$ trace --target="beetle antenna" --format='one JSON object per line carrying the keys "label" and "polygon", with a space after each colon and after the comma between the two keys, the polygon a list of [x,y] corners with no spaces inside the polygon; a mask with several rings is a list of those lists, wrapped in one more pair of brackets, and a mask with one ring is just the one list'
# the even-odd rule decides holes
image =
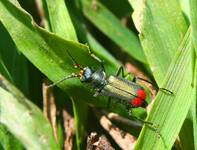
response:
{"label": "beetle antenna", "polygon": [[66,50],[68,54],[72,60],[75,68],[79,68],[82,69],[79,63],[77,63],[77,62],[74,58],[70,53],[68,50]]}
{"label": "beetle antenna", "polygon": [[65,80],[74,78],[79,77],[81,76],[78,74],[72,73],[71,75],[67,76],[62,79],[58,81],[53,83],[54,84],[49,85],[48,88],[54,87],[56,85],[64,81]]}

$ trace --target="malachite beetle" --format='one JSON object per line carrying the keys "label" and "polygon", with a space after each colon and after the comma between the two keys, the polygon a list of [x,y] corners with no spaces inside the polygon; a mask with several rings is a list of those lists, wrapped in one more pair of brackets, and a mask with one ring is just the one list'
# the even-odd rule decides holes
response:
{"label": "malachite beetle", "polygon": [[[103,61],[95,55],[90,51],[90,55],[94,58],[99,62],[100,62],[101,66],[98,70],[94,70],[90,67],[89,66],[83,67],[79,64],[77,62],[70,53],[71,52],[67,51],[68,54],[72,60],[74,64],[74,67],[79,69],[79,73],[73,73],[70,75],[65,77],[59,81],[48,86],[52,87],[66,80],[73,78],[79,78],[82,83],[86,83],[91,85],[95,91],[94,97],[95,96],[100,96],[98,95],[107,96],[110,98],[114,98],[119,100],[125,105],[128,110],[129,114],[130,115],[136,119],[141,121],[141,122],[153,125],[151,122],[148,122],[131,115],[130,110],[130,108],[145,107],[147,106],[146,97],[146,93],[143,87],[133,81],[127,80],[123,77],[124,76],[123,67],[120,67],[117,72],[115,76],[112,75],[108,76],[106,75]],[[122,72],[122,77],[118,77]],[[147,80],[141,79],[145,81]],[[169,90],[163,89],[167,91]]]}
{"label": "malachite beetle", "polygon": [[81,65],[77,63],[77,62],[70,53],[71,52],[67,51],[68,54],[71,58],[74,64],[74,68],[79,68],[79,73],[73,73],[70,75],[57,82],[50,85],[48,86],[50,87],[54,86],[64,81],[65,80],[78,77],[82,83],[87,83],[91,85],[95,91],[94,97],[95,95],[95,97],[100,95],[109,97],[119,99],[127,104],[131,107],[134,108],[139,107],[143,107],[147,106],[146,99],[146,93],[143,87],[136,83],[125,79],[123,78],[118,77],[120,73],[124,74],[123,71],[123,67],[121,66],[114,77],[113,75],[108,76],[106,75],[103,61],[102,61],[95,55],[90,51],[90,55],[94,58],[101,63],[101,67],[99,69],[95,70],[94,70],[88,66],[84,67],[81,67]]}

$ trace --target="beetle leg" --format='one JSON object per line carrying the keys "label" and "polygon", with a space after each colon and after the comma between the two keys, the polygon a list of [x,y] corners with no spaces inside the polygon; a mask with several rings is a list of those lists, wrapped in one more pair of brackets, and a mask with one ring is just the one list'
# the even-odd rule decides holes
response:
{"label": "beetle leg", "polygon": [[123,66],[120,66],[117,71],[115,75],[115,76],[119,76],[121,73],[122,77],[125,77],[124,73],[124,69]]}
{"label": "beetle leg", "polygon": [[132,110],[130,109],[128,109],[129,116],[134,119],[141,122],[141,123],[145,124],[150,128],[155,131],[159,138],[160,136],[161,138],[161,135],[159,131],[158,130],[158,126],[154,125],[152,122],[146,121],[137,117],[133,115],[132,114]]}
{"label": "beetle leg", "polygon": [[93,96],[96,97],[100,94],[98,91],[96,91]]}
{"label": "beetle leg", "polygon": [[129,116],[136,120],[137,120],[143,123],[148,124],[152,126],[154,124],[151,122],[149,122],[139,118],[133,115],[132,114],[132,110],[130,105],[129,104],[126,106]]}
{"label": "beetle leg", "polygon": [[92,96],[96,97],[100,94],[104,87],[105,86],[102,86],[100,87],[94,90],[96,90],[96,91],[94,95]]}
{"label": "beetle leg", "polygon": [[130,73],[126,73],[125,75],[124,71],[124,67],[122,66],[120,66],[117,71],[115,75],[117,77],[121,74],[122,79],[123,78],[126,78],[127,80],[131,80],[131,77],[130,79],[131,75]]}

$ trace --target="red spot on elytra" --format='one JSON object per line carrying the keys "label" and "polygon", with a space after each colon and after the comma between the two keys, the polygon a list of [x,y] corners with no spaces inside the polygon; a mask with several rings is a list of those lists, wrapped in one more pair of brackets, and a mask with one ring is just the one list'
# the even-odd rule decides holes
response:
{"label": "red spot on elytra", "polygon": [[144,90],[143,89],[139,89],[137,92],[137,97],[142,98],[140,99],[145,100],[146,98],[146,94]]}
{"label": "red spot on elytra", "polygon": [[137,107],[138,107],[142,106],[146,98],[146,94],[144,90],[142,89],[138,89],[137,92],[137,96],[133,99],[131,101],[132,106]]}

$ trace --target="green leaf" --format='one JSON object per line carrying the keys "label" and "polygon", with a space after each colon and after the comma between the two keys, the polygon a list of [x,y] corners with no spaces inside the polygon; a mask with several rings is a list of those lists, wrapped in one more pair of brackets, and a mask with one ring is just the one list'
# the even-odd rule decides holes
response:
{"label": "green leaf", "polygon": [[[196,116],[197,112],[197,108],[196,110],[197,106],[197,102],[196,104],[197,98],[196,93],[195,93],[195,97],[193,98],[195,98],[193,102],[191,108],[192,106],[191,111],[193,119],[193,130],[194,144],[194,149],[196,150],[197,148],[197,131],[196,133],[197,129],[197,114]],[[197,87],[195,85],[195,90],[196,92]]]}
{"label": "green leaf", "polygon": [[130,16],[130,12],[132,11],[131,5],[130,7],[128,0],[123,0],[119,1],[109,0],[105,1],[107,0],[99,0],[99,2],[100,2],[107,7],[108,11],[109,10],[119,18],[123,18],[124,17]]}
{"label": "green leaf", "polygon": [[97,9],[93,9],[91,0],[81,0],[84,14],[92,23],[106,35],[117,44],[126,52],[131,56],[139,61],[143,63],[147,63],[142,48],[138,39],[134,33],[121,24],[120,20],[119,20],[98,1],[96,3]]}
{"label": "green leaf", "polygon": [[77,99],[72,99],[73,108],[75,119],[75,126],[77,127],[76,130],[77,148],[78,150],[83,149],[84,149],[85,145],[84,143],[85,143],[84,137],[85,132],[85,128],[87,124],[88,111],[88,109],[87,104],[82,101],[80,101]]}
{"label": "green leaf", "polygon": [[27,95],[29,95],[29,88],[28,75],[27,61],[23,55],[17,50],[16,46],[11,38],[9,34],[4,27],[0,21],[0,24],[0,64],[0,73],[2,74],[20,89]]}
{"label": "green leaf", "polygon": [[195,93],[195,88],[192,87],[192,70],[191,53],[192,49],[190,31],[189,29],[177,52],[170,66],[164,82],[163,87],[175,93],[172,95],[168,93],[160,91],[157,96],[154,104],[148,117],[147,121],[151,122],[155,125],[158,125],[158,132],[161,134],[158,138],[158,134],[149,127],[145,126],[142,131],[136,145],[136,149],[141,149],[139,150],[148,149],[170,149],[175,141],[176,137],[177,137],[179,132],[188,112]]}
{"label": "green leaf", "polygon": [[[54,82],[58,81],[74,72],[78,73],[79,71],[74,67],[71,59],[66,51],[67,49],[71,53],[74,58],[83,66],[90,66],[94,68],[100,67],[100,64],[88,54],[88,46],[75,42],[68,41],[61,38],[39,27],[34,23],[29,15],[22,9],[15,6],[9,2],[5,0],[0,0],[0,20],[6,28],[19,50],[43,73],[51,80]],[[93,98],[93,92],[87,87],[82,85],[79,79],[71,79],[73,80],[68,80],[58,85],[61,89],[65,91],[68,95],[74,98],[81,97],[85,101],[89,103],[94,104],[99,107],[107,107],[107,99],[102,97],[97,98]],[[112,103],[111,107],[112,111],[126,113],[125,108],[119,107],[123,105],[115,103]],[[18,28],[13,28],[13,24],[17,27]],[[106,66],[110,66],[110,64],[106,64]],[[110,73],[114,73],[115,71]]]}
{"label": "green leaf", "polygon": [[140,40],[142,45],[149,64],[155,78],[160,88],[167,71],[170,64],[175,54],[177,49],[187,30],[187,25],[181,10],[180,5],[177,1],[166,1],[160,0],[156,1],[146,0],[148,1],[140,0],[138,1],[130,0],[129,1],[132,5],[134,9],[133,18],[135,25],[138,30],[140,34]]}
{"label": "green leaf", "polygon": [[47,5],[47,10],[49,14],[49,21],[53,32],[62,37],[65,39],[78,42],[77,38],[74,27],[73,28],[72,22],[71,20],[66,6],[64,0],[55,0],[57,1],[49,0],[44,0]]}
{"label": "green leaf", "polygon": [[189,5],[190,1],[186,0],[179,0],[180,6],[181,4],[182,11],[187,22],[189,23],[190,17],[190,3]]}
{"label": "green leaf", "polygon": [[[197,28],[196,30],[197,22],[197,0],[190,0],[189,2],[190,6],[189,4],[190,15],[191,28],[192,36],[192,43],[195,49],[195,51],[193,53],[193,58],[192,56],[193,60],[192,59],[193,63],[193,80],[194,78],[193,82],[196,84],[194,84],[194,88],[197,89],[197,85],[196,81],[197,82],[196,78],[197,72],[197,61],[196,57],[197,51]],[[192,110],[190,111],[192,111],[193,121],[193,128],[194,140],[194,144],[196,150],[197,148],[197,131],[196,133],[197,127],[197,114],[196,116],[197,112],[197,102],[196,104],[197,99],[196,92],[195,94],[195,98],[192,106]]]}
{"label": "green leaf", "polygon": [[99,57],[103,58],[105,61],[106,59],[105,64],[109,64],[106,68],[107,71],[109,72],[113,72],[113,71],[118,69],[121,65],[120,62],[117,61],[103,46],[97,41],[96,40],[90,33],[87,33],[87,39],[88,43],[95,54]]}
{"label": "green leaf", "polygon": [[190,19],[191,24],[191,28],[192,32],[193,44],[196,52],[197,54],[197,28],[196,30],[197,22],[197,14],[196,16],[197,12],[197,0],[192,0],[188,1],[190,2],[190,13],[191,21]]}
{"label": "green leaf", "polygon": [[[24,148],[20,142],[10,133],[4,125],[0,124],[0,147],[2,144],[2,149],[7,150],[14,150],[12,149],[19,150],[23,150]],[[1,150],[1,146],[0,148]]]}
{"label": "green leaf", "polygon": [[[196,149],[197,145],[196,146],[197,139],[196,128],[197,130],[196,112],[197,114],[196,107],[196,92],[195,93],[194,91],[194,96],[190,99],[192,99],[192,104],[191,104],[189,112],[185,120],[179,135],[180,142],[182,149]],[[192,80],[193,78],[191,85],[193,86],[194,90],[195,91],[196,91],[196,85],[197,86],[196,82],[197,68],[196,68],[197,66],[193,66],[193,62],[192,64],[192,69],[193,73]],[[196,61],[195,59],[191,59],[191,61]]]}
{"label": "green leaf", "polygon": [[[193,106],[192,104],[189,111],[189,112],[182,126],[181,130],[179,134],[179,137],[180,141],[179,141],[181,145],[182,149],[189,150],[193,150],[194,148],[194,138],[193,133],[194,129],[193,124],[194,126],[193,121],[193,115],[192,108],[193,110]],[[195,99],[194,100],[193,98],[192,103],[193,105],[193,103]]]}
{"label": "green leaf", "polygon": [[[2,22],[10,34],[10,35],[21,52],[31,61],[33,61],[33,64],[37,66],[40,70],[46,74],[52,74],[48,77],[55,81],[62,79],[66,75],[65,72],[67,72],[67,76],[73,72],[77,72],[77,70],[73,68],[72,60],[68,55],[66,51],[67,50],[80,62],[85,65],[86,64],[90,64],[90,62],[93,66],[97,63],[87,54],[88,46],[80,44],[69,41],[66,41],[40,28],[33,22],[29,15],[26,14],[21,8],[17,8],[13,5],[7,1],[2,0],[0,3],[0,18]],[[71,81],[65,82],[68,86],[65,87],[69,88],[79,83],[74,80],[75,82]],[[91,62],[82,58],[87,56]],[[14,23],[18,28],[12,28]]]}
{"label": "green leaf", "polygon": [[0,58],[0,73],[4,75],[8,80],[13,81],[11,76],[7,68],[6,67],[6,66],[3,61],[1,57]]}
{"label": "green leaf", "polygon": [[55,141],[50,123],[48,121],[43,115],[42,113],[37,106],[36,106],[31,102],[25,98],[23,94],[7,81],[1,76],[0,77],[0,108],[1,112],[0,117],[0,122],[4,124],[9,130],[9,131],[17,137],[26,148],[34,150],[52,149],[56,150],[60,149],[56,142]]}

